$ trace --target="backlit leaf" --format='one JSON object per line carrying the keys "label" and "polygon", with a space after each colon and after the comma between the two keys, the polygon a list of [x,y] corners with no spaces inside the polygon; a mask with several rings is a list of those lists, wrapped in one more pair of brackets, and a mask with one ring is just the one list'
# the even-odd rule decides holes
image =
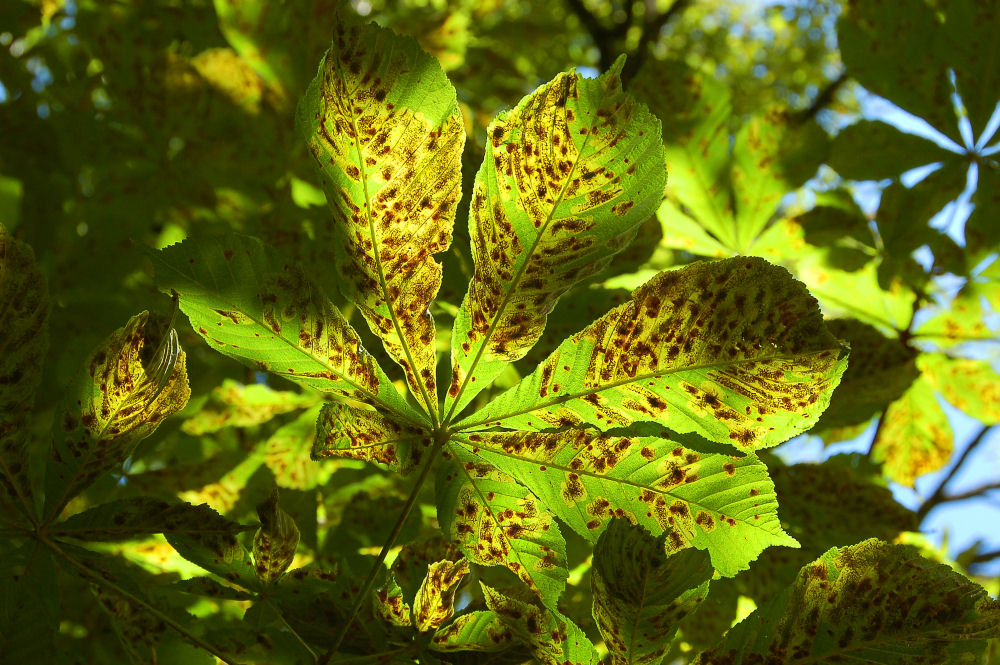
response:
{"label": "backlit leaf", "polygon": [[249,427],[267,422],[275,416],[309,406],[317,401],[316,395],[302,394],[291,391],[277,391],[263,384],[244,385],[227,378],[223,384],[212,391],[213,404],[207,405],[194,415],[184,421],[182,428],[184,432],[193,435],[215,432],[225,427]]}
{"label": "backlit leaf", "polygon": [[231,234],[218,238],[186,241],[149,254],[157,270],[158,286],[179,293],[181,310],[189,317],[192,327],[215,349],[259,371],[269,371],[313,389],[370,402],[419,423],[420,417],[400,396],[387,377],[361,345],[358,336],[335,307],[302,270],[253,237]]}
{"label": "backlit leaf", "polygon": [[884,473],[892,480],[911,487],[918,476],[938,470],[948,462],[954,445],[952,432],[947,416],[937,400],[933,385],[922,375],[909,388],[903,396],[892,404],[883,416],[885,420],[878,439],[872,450],[872,460],[884,463]]}
{"label": "backlit leaf", "polygon": [[460,161],[466,137],[454,90],[437,61],[423,51],[412,37],[402,37],[374,24],[362,25],[343,16],[337,21],[333,42],[298,110],[299,125],[319,166],[333,211],[341,290],[359,309],[394,359],[403,366],[410,387],[432,413],[436,408],[434,324],[428,309],[440,286],[443,272],[433,256],[448,249],[461,187]]}
{"label": "backlit leaf", "polygon": [[33,251],[29,246],[18,241],[0,223],[0,506],[16,503],[20,510],[33,511],[26,450],[29,438],[27,419],[33,406],[35,393],[41,379],[45,356],[48,349],[48,293],[45,279],[35,264]]}
{"label": "backlit leaf", "polygon": [[435,632],[429,645],[432,650],[443,652],[461,651],[494,652],[503,651],[511,646],[513,641],[512,631],[503,623],[494,611],[473,611],[456,618],[450,623]]}
{"label": "backlit leaf", "polygon": [[645,664],[658,664],[665,654],[676,631],[678,622],[697,607],[706,596],[713,571],[706,553],[693,550],[685,550],[669,556],[664,554],[663,545],[641,527],[616,518],[603,533],[595,548],[592,582],[593,592],[593,612],[598,626],[610,653],[612,665]]}
{"label": "backlit leaf", "polygon": [[252,552],[255,570],[259,579],[266,585],[275,581],[283,575],[293,560],[300,536],[298,528],[293,518],[285,511],[278,506],[278,490],[274,489],[268,499],[257,506],[257,512],[261,525],[254,536]]}
{"label": "backlit leaf", "polygon": [[[982,136],[998,101],[997,91],[1000,86],[1000,68],[997,61],[997,45],[992,38],[994,26],[1000,24],[1000,6],[991,0],[964,0],[945,4],[946,14],[943,31],[948,37],[946,63],[955,70],[957,87],[974,132],[977,137]],[[943,57],[939,51],[938,58]]]}
{"label": "backlit leaf", "polygon": [[309,455],[315,444],[316,425],[321,406],[317,404],[299,415],[296,419],[280,427],[266,442],[263,452],[265,463],[273,474],[276,483],[279,487],[303,490],[309,490],[324,485],[340,464],[328,462],[316,464]]}
{"label": "backlit leaf", "polygon": [[337,402],[331,402],[324,406],[316,422],[317,432],[311,455],[313,460],[336,456],[384,464],[391,470],[406,474],[418,464],[424,449],[430,447],[431,441],[426,431],[401,423],[378,412]]}
{"label": "backlit leaf", "polygon": [[546,508],[589,541],[595,542],[613,517],[621,517],[639,524],[657,536],[664,534],[668,552],[692,546],[710,552],[713,566],[726,577],[746,568],[765,548],[772,545],[797,546],[797,542],[783,532],[777,518],[777,502],[766,468],[754,455],[732,456],[733,451],[709,452],[698,448],[721,450],[721,446],[696,441],[696,437],[634,437],[596,434],[593,430],[573,430],[560,433],[504,432],[458,435],[479,456],[533,490]]}
{"label": "backlit leaf", "polygon": [[485,565],[506,567],[521,579],[547,606],[554,607],[566,584],[566,545],[558,526],[533,493],[493,465],[482,462],[461,446],[449,446],[448,450],[457,458],[441,466],[436,485],[439,523],[449,540],[461,550],[471,562]]}
{"label": "backlit leaf", "polygon": [[985,424],[1000,424],[1000,377],[988,361],[956,358],[952,358],[942,354],[923,354],[920,359],[920,364],[932,386],[939,391],[949,403]]}
{"label": "backlit leaf", "polygon": [[390,574],[389,578],[384,586],[375,591],[373,604],[375,612],[381,620],[391,625],[402,627],[409,627],[413,625],[413,621],[410,604],[406,602],[404,594],[394,576]]}
{"label": "backlit leaf", "polygon": [[718,646],[699,655],[696,665],[739,665],[762,662],[779,664],[865,662],[886,665],[908,665],[916,662],[938,665],[977,663],[986,647],[985,639],[1000,636],[1000,605],[978,585],[948,567],[922,558],[913,549],[872,539],[851,547],[832,549],[801,571],[793,586],[762,606],[730,631]]}
{"label": "backlit leaf", "polygon": [[172,547],[185,559],[220,577],[230,583],[248,590],[258,590],[260,585],[255,574],[255,566],[250,552],[232,534],[198,534],[194,535],[165,533],[165,537]]}
{"label": "backlit leaf", "polygon": [[561,665],[568,662],[578,665],[597,665],[600,661],[592,643],[577,625],[554,610],[541,608],[504,595],[487,586],[482,585],[487,607],[494,612],[513,634],[514,638],[530,647],[536,662],[542,665]]}
{"label": "backlit leaf", "polygon": [[643,106],[621,91],[620,71],[625,60],[620,60],[599,79],[583,79],[577,74],[561,74],[523,99],[514,110],[500,113],[489,127],[486,153],[472,193],[469,225],[475,269],[468,291],[457,316],[452,337],[453,379],[444,405],[456,415],[477,393],[488,386],[509,363],[523,357],[541,336],[547,317],[558,300],[572,285],[604,268],[630,238],[635,228],[649,218],[661,201],[666,174],[658,121]]}
{"label": "backlit leaf", "polygon": [[171,503],[150,497],[137,497],[109,502],[77,514],[50,528],[51,533],[83,540],[112,542],[130,540],[142,535],[157,533],[186,535],[192,537],[233,538],[239,533],[249,528],[226,519],[204,504],[196,506],[186,503]]}
{"label": "backlit leaf", "polygon": [[632,293],[632,300],[618,307],[566,341],[532,374],[459,425],[464,428],[489,425],[534,429],[590,424],[606,429],[642,422],[659,422],[678,432],[695,432],[707,438],[751,450],[774,446],[811,427],[825,408],[847,364],[843,348],[826,329],[814,298],[783,269],[755,258],[735,258],[712,263],[698,263],[679,270],[663,272]]}
{"label": "backlit leaf", "polygon": [[415,597],[413,611],[417,629],[423,632],[439,628],[454,615],[455,592],[464,577],[469,573],[469,562],[465,558],[455,562],[445,560],[433,563],[428,566],[427,573]]}
{"label": "backlit leaf", "polygon": [[83,375],[77,382],[75,404],[56,427],[52,460],[48,467],[46,505],[46,514],[53,515],[60,511],[67,501],[106,471],[122,463],[138,442],[152,434],[164,419],[184,406],[190,395],[186,370],[186,354],[180,353],[165,387],[159,387],[146,372],[145,365],[163,335],[168,333],[160,320],[144,312],[131,318],[124,328],[118,329],[90,357]]}
{"label": "backlit leaf", "polygon": [[862,121],[842,129],[833,142],[828,164],[845,178],[853,180],[878,180],[898,177],[906,171],[944,159],[949,153],[925,138],[903,132],[892,125],[878,121]]}

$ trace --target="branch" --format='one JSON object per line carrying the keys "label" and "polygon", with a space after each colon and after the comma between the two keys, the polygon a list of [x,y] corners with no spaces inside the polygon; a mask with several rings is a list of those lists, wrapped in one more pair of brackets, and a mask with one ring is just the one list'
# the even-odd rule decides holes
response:
{"label": "branch", "polygon": [[874,449],[882,431],[885,420],[885,411],[880,415],[870,444],[865,456],[867,458],[871,460]]}
{"label": "branch", "polygon": [[[944,502],[958,500],[955,496],[950,497],[945,494],[945,489],[971,454],[985,439],[987,434],[994,426],[985,426],[981,429],[962,453],[956,463],[940,482],[937,487],[927,500],[921,505],[917,512],[918,520],[923,521],[933,508]],[[985,491],[984,487],[978,489]]]}
{"label": "branch", "polygon": [[1000,489],[1000,482],[996,482],[983,485],[977,488],[953,495],[947,495],[942,498],[939,503],[958,501],[977,497],[996,489]]}
{"label": "branch", "polygon": [[799,112],[796,116],[796,120],[800,123],[804,123],[814,118],[817,113],[832,102],[836,94],[847,81],[848,77],[845,71],[832,81],[822,90],[819,93],[811,105]]}
{"label": "branch", "polygon": [[647,10],[638,45],[627,62],[622,73],[623,87],[634,76],[641,66],[648,52],[648,47],[659,35],[665,25],[683,11],[693,4],[693,0],[676,0],[664,14],[656,15],[655,10],[655,3],[646,3]]}
{"label": "branch", "polygon": [[969,562],[969,566],[989,562],[994,560],[1000,558],[1000,549],[989,551],[975,555]]}

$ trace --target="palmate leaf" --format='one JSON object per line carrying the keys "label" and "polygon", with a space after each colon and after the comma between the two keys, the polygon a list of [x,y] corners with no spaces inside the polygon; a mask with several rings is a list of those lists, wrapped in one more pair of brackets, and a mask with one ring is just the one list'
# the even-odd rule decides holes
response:
{"label": "palmate leaf", "polygon": [[614,520],[596,544],[592,580],[594,617],[610,653],[612,665],[660,664],[676,631],[678,622],[699,606],[706,596],[713,571],[706,553],[687,549],[668,557],[663,553],[663,546],[640,526],[630,524],[625,520]]}
{"label": "palmate leaf", "polygon": [[803,568],[793,586],[764,605],[730,631],[718,646],[699,655],[696,665],[740,665],[754,663],[824,663],[865,662],[887,665],[906,665],[917,662],[933,665],[948,665],[979,662],[988,638],[1000,636],[1000,605],[978,585],[947,567],[920,557],[916,550],[871,539],[851,547],[831,549],[815,562]]}
{"label": "palmate leaf", "polygon": [[595,543],[613,517],[628,518],[658,536],[663,534],[668,552],[692,546],[710,552],[713,566],[726,577],[745,569],[765,548],[772,545],[797,546],[797,542],[783,532],[777,518],[777,501],[766,468],[754,455],[740,456],[692,436],[677,435],[652,437],[600,435],[591,430],[572,430],[558,433],[496,432],[455,435],[461,447],[533,490],[544,506],[582,536]]}
{"label": "palmate leaf", "polygon": [[30,247],[18,241],[0,223],[0,506],[16,504],[19,510],[33,511],[27,465],[28,419],[41,378],[48,341],[47,323],[49,304],[45,278],[35,265],[34,254]]}
{"label": "palmate leaf", "polygon": [[455,458],[441,466],[436,482],[438,519],[447,537],[475,564],[504,566],[515,574],[548,606],[553,607],[565,588],[567,576],[566,544],[558,526],[539,500],[524,484],[519,484],[493,464],[485,463],[461,446],[449,445],[447,449]]}
{"label": "palmate leaf", "polygon": [[312,389],[361,400],[394,412],[407,421],[421,422],[423,418],[404,401],[381,369],[361,345],[358,336],[336,308],[303,271],[255,238],[229,233],[223,237],[189,240],[149,254],[156,268],[159,287],[179,293],[181,310],[189,317],[192,327],[215,349],[260,371],[270,371]]}
{"label": "palmate leaf", "polygon": [[454,90],[437,61],[421,50],[414,38],[397,36],[390,30],[344,17],[337,22],[332,46],[320,64],[319,72],[299,106],[298,123],[322,172],[325,190],[332,206],[341,290],[360,310],[374,332],[381,337],[389,354],[404,367],[408,384],[430,412],[436,412],[434,323],[428,309],[440,286],[443,272],[433,255],[448,249],[461,185],[461,158],[466,134]]}
{"label": "palmate leaf", "polygon": [[566,341],[528,377],[456,426],[462,429],[491,426],[540,430],[552,427],[593,425],[605,430],[638,422],[659,422],[677,432],[695,432],[709,439],[752,450],[774,446],[811,427],[827,405],[847,363],[845,350],[824,326],[816,301],[787,271],[757,258],[735,258],[661,273],[633,292],[631,301],[621,305]]}
{"label": "palmate leaf", "polygon": [[625,60],[620,60],[606,73],[593,81],[574,74],[561,74],[522,100],[515,109],[498,115],[488,129],[486,153],[474,185],[469,224],[475,270],[452,333],[453,378],[444,404],[448,416],[458,414],[476,394],[489,385],[509,363],[523,357],[543,333],[547,315],[570,286],[606,267],[613,254],[622,249],[640,224],[647,220],[661,200],[666,176],[659,124],[644,106],[621,92],[620,72]]}
{"label": "palmate leaf", "polygon": [[54,516],[65,506],[66,502],[96,479],[99,475],[123,462],[138,442],[152,434],[164,419],[184,406],[190,395],[186,370],[186,354],[180,352],[164,385],[159,385],[147,371],[148,362],[163,335],[170,334],[161,321],[145,312],[131,318],[125,327],[117,330],[91,356],[82,375],[77,382],[76,401],[56,427],[51,463],[47,466],[45,515]]}

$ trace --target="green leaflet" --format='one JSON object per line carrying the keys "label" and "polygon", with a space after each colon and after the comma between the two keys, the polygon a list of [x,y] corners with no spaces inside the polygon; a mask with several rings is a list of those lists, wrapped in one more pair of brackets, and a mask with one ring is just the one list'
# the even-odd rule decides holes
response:
{"label": "green leaflet", "polygon": [[513,643],[513,633],[500,619],[496,613],[491,611],[474,611],[457,617],[451,622],[435,632],[429,645],[431,649],[441,652],[471,651],[478,652],[497,652],[507,650]]}
{"label": "green leaflet", "polygon": [[595,548],[592,582],[593,594],[593,614],[610,653],[612,665],[657,664],[661,662],[678,627],[678,622],[699,606],[708,592],[713,571],[706,553],[688,549],[666,557],[663,551],[663,543],[654,538],[640,526],[629,524],[627,520],[615,519],[603,533]]}
{"label": "green leaflet", "polygon": [[419,464],[423,451],[432,445],[429,432],[396,421],[370,409],[352,406],[337,402],[330,402],[324,406],[316,422],[316,436],[311,455],[313,460],[336,456],[383,464],[392,470],[405,475]]}
{"label": "green leaflet", "polygon": [[811,427],[827,405],[847,363],[845,351],[825,327],[815,300],[787,271],[757,258],[735,258],[712,263],[697,263],[679,270],[662,272],[633,293],[631,301],[621,305],[566,341],[528,377],[456,426],[465,429],[493,425],[532,429],[590,424],[605,430],[638,422],[658,422],[677,432],[695,432],[709,439],[752,450],[774,446]]}
{"label": "green leaflet", "polygon": [[456,415],[511,362],[523,357],[541,336],[547,316],[561,296],[577,282],[603,269],[655,210],[661,200],[666,176],[659,124],[646,108],[621,91],[620,72],[625,60],[621,59],[599,79],[582,79],[578,74],[561,74],[526,97],[511,111],[499,114],[488,129],[486,153],[473,189],[469,225],[475,271],[455,322],[452,338],[453,377],[444,405],[448,416]]}
{"label": "green leaflet", "polygon": [[438,629],[454,615],[455,592],[462,580],[469,572],[469,561],[463,558],[456,562],[445,560],[432,563],[428,566],[427,573],[415,597],[413,611],[416,628],[422,632]]}
{"label": "green leaflet", "polygon": [[931,563],[912,549],[871,539],[851,547],[829,550],[815,562],[803,568],[793,586],[759,608],[729,632],[718,646],[699,655],[696,665],[739,665],[764,662],[779,664],[800,662],[817,663],[869,662],[885,665],[906,665],[917,662],[933,665],[952,665],[979,663],[988,638],[1000,636],[1000,605],[978,585],[944,565]]}
{"label": "green leaflet", "polygon": [[891,125],[877,121],[862,121],[844,128],[838,133],[832,143],[829,165],[847,180],[877,180],[897,177],[908,170],[939,161],[952,154],[927,139],[903,132]]}
{"label": "green leaflet", "polygon": [[190,537],[233,538],[239,533],[253,527],[243,526],[226,519],[204,504],[196,506],[186,503],[171,503],[150,497],[136,497],[113,501],[74,515],[50,528],[49,532],[60,537],[70,537],[82,540],[112,542],[130,540],[142,535],[156,533],[185,535]]}
{"label": "green leaflet", "polygon": [[341,314],[300,269],[255,238],[230,233],[222,237],[186,241],[149,254],[156,268],[159,288],[179,293],[181,310],[189,317],[193,328],[215,349],[260,371],[269,371],[318,391],[332,393],[377,404],[415,423],[424,419],[406,403],[361,344],[359,338]]}
{"label": "green leaflet", "polygon": [[166,533],[165,537],[172,547],[185,559],[222,578],[231,584],[252,591],[257,591],[260,587],[255,571],[255,565],[250,553],[232,534],[214,535],[199,534],[195,535]]}
{"label": "green leaflet", "polygon": [[565,586],[567,577],[566,544],[557,524],[532,492],[493,465],[482,462],[462,446],[450,445],[446,449],[455,459],[440,466],[436,483],[438,519],[445,534],[473,563],[504,566],[513,572],[549,607],[554,607]]}
{"label": "green leaflet", "polygon": [[183,421],[182,430],[187,434],[198,435],[217,431],[225,427],[249,427],[267,422],[277,415],[310,406],[318,401],[315,394],[303,394],[291,391],[277,391],[263,384],[245,385],[227,378],[222,385],[212,390],[213,404],[207,405],[194,415]]}
{"label": "green leaflet", "polygon": [[731,576],[744,569],[769,545],[797,546],[797,542],[783,532],[777,516],[777,501],[765,466],[752,454],[741,457],[705,449],[720,449],[694,437],[632,437],[596,434],[587,430],[572,430],[560,433],[506,432],[461,434],[459,440],[475,454],[532,489],[546,507],[582,536],[594,543],[614,516],[634,521],[657,536],[663,534],[668,552],[692,546],[710,552],[713,566],[724,576]]}
{"label": "green leaflet", "polygon": [[300,538],[299,530],[293,518],[278,506],[278,490],[274,489],[268,499],[257,506],[257,513],[261,523],[253,539],[252,555],[257,576],[264,585],[271,584],[281,577],[291,564]]}
{"label": "green leaflet", "polygon": [[320,169],[332,209],[341,289],[349,300],[356,304],[391,356],[403,366],[410,386],[431,414],[436,412],[434,323],[428,309],[441,284],[442,268],[433,257],[449,247],[457,202],[461,195],[461,157],[466,135],[455,92],[437,61],[421,50],[416,41],[375,25],[348,19],[345,12],[337,22],[332,45],[298,108],[298,124]]}
{"label": "green leaflet", "polygon": [[77,383],[75,403],[55,427],[52,458],[47,470],[45,515],[55,516],[69,500],[106,471],[123,462],[138,442],[152,434],[164,419],[184,406],[190,395],[186,370],[186,354],[180,352],[164,387],[158,385],[144,368],[164,334],[170,333],[161,322],[144,312],[131,318],[124,328],[117,329],[92,355],[82,376]]}
{"label": "green leaflet", "polygon": [[504,595],[486,585],[482,585],[487,607],[495,613],[516,639],[530,648],[536,661],[542,665],[562,665],[569,662],[578,665],[597,665],[600,661],[593,645],[578,626],[555,610],[543,609]]}
{"label": "green leaflet", "polygon": [[953,434],[946,414],[938,402],[932,385],[924,376],[917,378],[901,398],[891,404],[883,416],[884,420],[879,437],[872,450],[871,459],[884,464],[884,474],[898,483],[912,487],[916,478],[923,474],[935,471],[948,463],[953,447]]}
{"label": "green leaflet", "polygon": [[34,254],[29,246],[18,241],[0,223],[0,507],[17,504],[19,510],[33,512],[26,449],[28,442],[28,417],[33,406],[35,394],[41,379],[45,356],[48,349],[48,331],[47,324],[49,305],[45,278],[35,265]]}

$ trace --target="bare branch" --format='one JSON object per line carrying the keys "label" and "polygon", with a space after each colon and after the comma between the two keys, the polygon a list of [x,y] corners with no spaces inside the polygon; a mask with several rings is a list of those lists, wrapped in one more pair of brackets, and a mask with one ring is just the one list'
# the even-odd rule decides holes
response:
{"label": "bare branch", "polygon": [[935,490],[917,511],[917,516],[921,521],[938,505],[947,501],[960,500],[954,496],[950,497],[945,494],[947,486],[972,453],[985,439],[992,426],[984,426],[977,434],[962,453],[956,463],[940,482]]}

